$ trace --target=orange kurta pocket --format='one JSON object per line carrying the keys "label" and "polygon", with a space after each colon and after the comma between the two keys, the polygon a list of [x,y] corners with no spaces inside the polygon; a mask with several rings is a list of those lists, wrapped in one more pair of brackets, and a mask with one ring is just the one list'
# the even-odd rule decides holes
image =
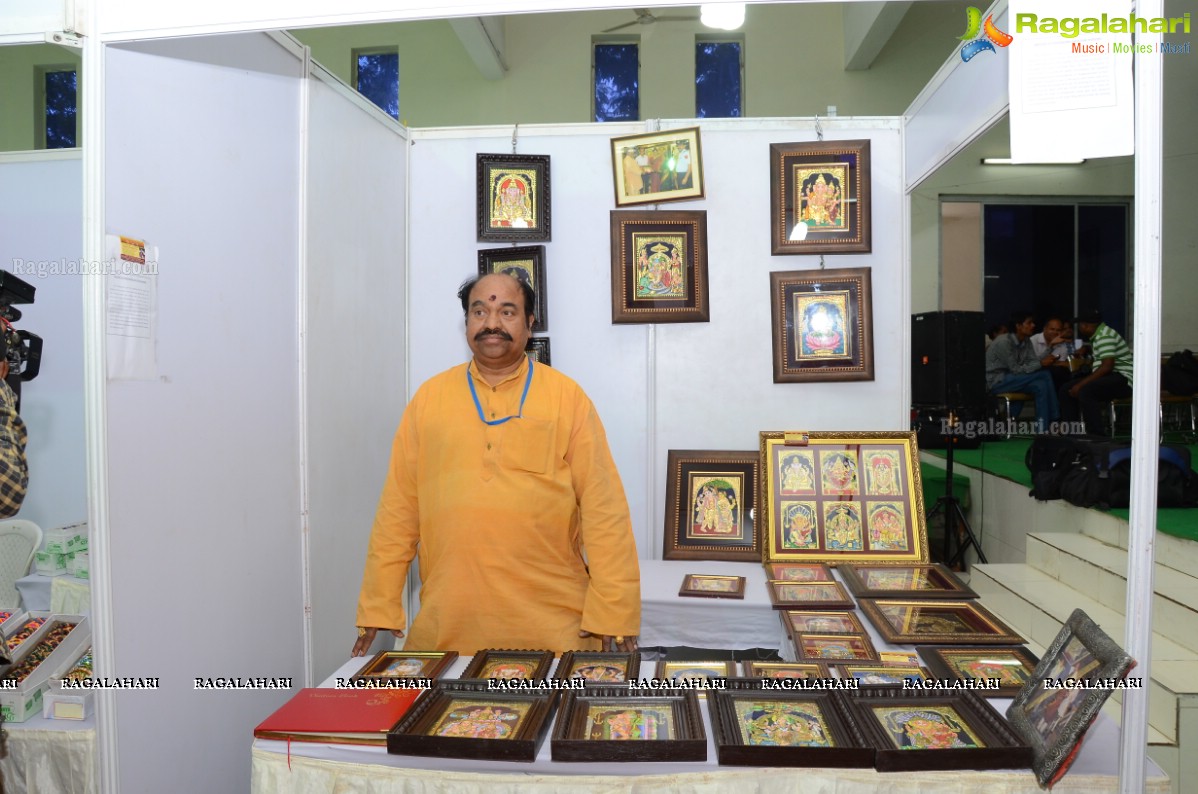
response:
{"label": "orange kurta pocket", "polygon": [[555,434],[553,421],[524,418],[512,419],[506,424],[501,455],[501,465],[506,468],[540,474],[548,472]]}

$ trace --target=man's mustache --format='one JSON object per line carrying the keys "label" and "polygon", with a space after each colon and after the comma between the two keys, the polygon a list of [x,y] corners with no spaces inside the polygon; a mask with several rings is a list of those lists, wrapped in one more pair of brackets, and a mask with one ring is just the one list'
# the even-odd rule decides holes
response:
{"label": "man's mustache", "polygon": [[483,328],[474,338],[475,341],[480,341],[483,337],[491,335],[499,337],[507,341],[513,341],[513,337],[501,328],[490,329],[488,328]]}

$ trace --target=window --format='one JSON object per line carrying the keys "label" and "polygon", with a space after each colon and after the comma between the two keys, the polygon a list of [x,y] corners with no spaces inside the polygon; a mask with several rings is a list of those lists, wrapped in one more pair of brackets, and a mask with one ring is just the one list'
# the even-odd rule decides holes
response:
{"label": "window", "polygon": [[39,125],[37,145],[47,149],[76,148],[77,86],[77,70],[72,66],[40,67],[41,74],[38,83],[38,97],[41,107],[37,117],[42,120]]}
{"label": "window", "polygon": [[398,52],[395,48],[381,50],[354,50],[354,84],[360,93],[393,118],[399,120],[399,63]]}
{"label": "window", "polygon": [[695,80],[696,118],[741,117],[744,111],[743,98],[743,39],[717,39],[706,37],[696,40],[695,55]]}
{"label": "window", "polygon": [[598,122],[639,120],[639,42],[625,38],[621,41],[597,40],[593,41],[593,119]]}

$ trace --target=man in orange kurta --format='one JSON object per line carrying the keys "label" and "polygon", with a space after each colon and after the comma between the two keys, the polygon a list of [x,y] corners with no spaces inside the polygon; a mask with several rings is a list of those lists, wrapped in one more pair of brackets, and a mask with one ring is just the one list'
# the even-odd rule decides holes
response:
{"label": "man in orange kurta", "polygon": [[487,648],[635,650],[640,618],[639,569],[626,498],[594,406],[576,383],[552,368],[532,362],[523,352],[533,323],[531,288],[508,275],[487,275],[463,287],[467,339],[474,359],[429,379],[417,392],[402,417],[372,532],[357,613],[359,636],[353,655],[364,655],[380,628],[401,636],[406,621],[401,597],[412,557],[418,552],[421,578],[420,607],[404,647],[416,650],[454,650],[466,655]]}

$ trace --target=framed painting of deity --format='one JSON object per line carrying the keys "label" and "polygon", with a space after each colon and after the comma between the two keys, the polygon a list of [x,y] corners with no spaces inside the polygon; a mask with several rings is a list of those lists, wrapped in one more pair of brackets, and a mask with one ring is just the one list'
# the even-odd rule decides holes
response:
{"label": "framed painting of deity", "polygon": [[619,207],[700,198],[704,197],[704,186],[699,127],[693,127],[613,138],[611,142],[616,205]]}
{"label": "framed painting of deity", "polygon": [[477,652],[461,676],[462,679],[508,679],[539,680],[547,677],[554,658],[554,653],[550,651],[528,650],[507,650],[488,649]]}
{"label": "framed painting of deity", "polygon": [[773,379],[775,383],[874,380],[871,285],[869,268],[847,268],[834,270],[772,272],[770,276],[773,355]]}
{"label": "framed painting of deity", "polygon": [[742,662],[746,677],[775,679],[786,678],[809,679],[814,680],[831,678],[828,666],[821,662],[780,662],[751,660]]}
{"label": "framed painting of deity", "polygon": [[970,646],[921,646],[917,650],[924,663],[939,679],[949,681],[983,681],[994,687],[975,690],[984,697],[1013,698],[1031,679],[1039,659],[1024,646],[1002,647]]}
{"label": "framed painting of deity", "polygon": [[679,592],[679,596],[698,597],[743,599],[745,591],[745,577],[741,576],[709,575],[703,574],[686,574]]}
{"label": "framed painting of deity", "polygon": [[839,661],[862,662],[877,662],[878,658],[876,650],[867,634],[831,634],[797,633],[792,638],[798,661],[813,661],[832,662]]}
{"label": "framed painting of deity", "polygon": [[789,610],[779,612],[786,635],[792,637],[797,633],[812,633],[831,634],[835,633],[852,634],[865,634],[866,630],[853,611]]}
{"label": "framed painting of deity", "polygon": [[612,323],[640,323],[708,322],[709,318],[708,292],[707,216],[705,211],[611,211],[611,253]]}
{"label": "framed painting of deity", "polygon": [[[940,563],[928,564],[875,566],[860,564],[845,565],[838,568],[847,587],[858,598],[916,597],[921,599],[930,598],[976,598],[977,594],[966,585],[951,571]],[[901,509],[901,507],[879,502],[879,509]]]}
{"label": "framed painting of deity", "polygon": [[527,284],[532,288],[536,299],[533,308],[535,318],[532,331],[536,333],[547,331],[547,291],[545,273],[545,246],[541,245],[488,249],[478,251],[478,272],[480,276],[499,273],[510,275]]}
{"label": "framed painting of deity", "polygon": [[709,704],[713,736],[720,765],[866,768],[873,766],[874,752],[836,692],[824,690],[762,690],[759,681],[730,681],[728,689],[713,692]]}
{"label": "framed painting of deity", "polygon": [[530,690],[508,691],[490,690],[487,681],[442,680],[437,682],[435,688],[418,699],[414,707],[387,735],[388,753],[420,756],[532,762],[547,733],[556,693],[550,690]]}
{"label": "framed painting of deity", "polygon": [[480,242],[503,241],[547,241],[551,239],[550,214],[550,157],[542,155],[488,154],[478,153],[477,158],[477,238]]}
{"label": "framed painting of deity", "polygon": [[759,460],[758,453],[751,451],[668,450],[663,559],[759,561],[762,555],[760,537],[755,519]]}
{"label": "framed painting of deity", "polygon": [[558,679],[581,679],[589,683],[603,684],[622,683],[638,678],[641,657],[639,652],[607,652],[567,651],[561,656],[554,675]]}
{"label": "framed painting of deity", "polygon": [[976,601],[881,599],[868,598],[859,600],[858,605],[886,642],[893,644],[928,644],[957,645],[980,644],[1020,645],[1025,640]]}
{"label": "framed painting of deity", "polygon": [[527,342],[525,350],[528,355],[536,362],[547,366],[551,366],[551,349],[549,337],[531,337]]}
{"label": "framed painting of deity", "polygon": [[928,562],[927,532],[924,517],[922,486],[915,434],[909,431],[807,432],[762,431],[759,436],[760,481],[757,516],[765,564],[816,563],[839,566],[847,564],[878,566],[924,564]]}
{"label": "framed painting of deity", "polygon": [[844,700],[868,741],[876,749],[875,768],[880,772],[935,770],[976,770],[1029,768],[1032,759],[1031,748],[1007,724],[999,713],[973,691],[905,689],[901,686],[869,686],[843,692]]}
{"label": "framed painting of deity", "polygon": [[380,651],[352,677],[352,681],[369,680],[385,681],[408,679],[435,679],[441,676],[458,656],[457,651]]}
{"label": "framed painting of deity", "polygon": [[765,563],[767,580],[772,580],[798,582],[830,582],[834,581],[831,570],[827,565],[820,563]]}
{"label": "framed painting of deity", "polygon": [[660,761],[705,761],[707,757],[707,741],[696,693],[692,690],[669,691],[631,690],[626,686],[608,685],[570,691],[564,697],[551,740],[552,760],[584,762],[591,761],[641,762]]}
{"label": "framed painting of deity", "polygon": [[870,140],[846,140],[770,144],[771,208],[770,215],[772,254],[869,253],[871,248],[870,199]]}
{"label": "framed painting of deity", "polygon": [[915,683],[931,679],[929,670],[919,665],[859,664],[838,664],[830,666],[840,678],[851,679],[863,686],[902,686],[906,680]]}
{"label": "framed painting of deity", "polygon": [[815,610],[824,609],[835,610],[854,609],[854,601],[839,582],[813,582],[809,583],[780,581],[768,581],[767,585],[771,602],[775,609],[798,610]]}
{"label": "framed painting of deity", "polygon": [[692,661],[658,659],[655,677],[659,679],[675,682],[690,681],[705,682],[711,679],[725,679],[735,677],[737,672],[737,662],[729,660],[714,660]]}
{"label": "framed painting of deity", "polygon": [[[1013,730],[1031,745],[1034,757],[1032,767],[1041,786],[1051,787],[1069,768],[1089,727],[1107,698],[1117,688],[1139,688],[1145,686],[1142,679],[1125,679],[1136,662],[1081,609],[1075,609],[1040,660],[1027,683],[1016,695],[1006,714]],[[1079,688],[1082,681],[1103,683],[1101,688]]]}

